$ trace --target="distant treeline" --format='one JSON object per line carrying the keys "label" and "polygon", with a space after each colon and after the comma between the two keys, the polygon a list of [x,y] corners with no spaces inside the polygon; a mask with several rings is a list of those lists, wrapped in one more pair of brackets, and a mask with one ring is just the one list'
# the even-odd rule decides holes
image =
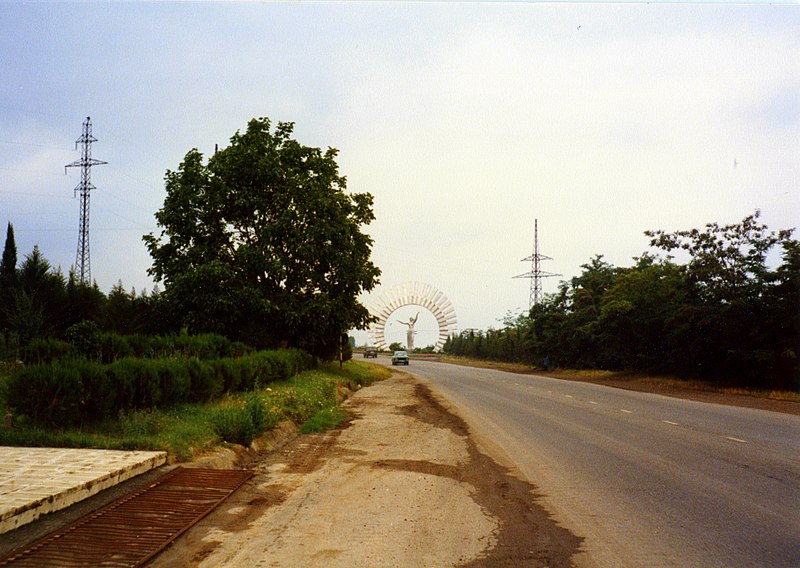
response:
{"label": "distant treeline", "polygon": [[70,327],[83,322],[93,322],[101,331],[123,334],[166,335],[179,332],[181,328],[156,289],[150,294],[124,290],[121,281],[106,295],[95,284],[90,285],[80,282],[72,272],[66,276],[59,270],[52,267],[36,246],[17,267],[17,254],[13,228],[9,223],[0,269],[0,354],[5,358],[18,357],[34,341],[44,339],[66,339]]}
{"label": "distant treeline", "polygon": [[[712,222],[703,228],[676,232],[646,231],[650,244],[662,254],[645,253],[629,268],[614,267],[597,256],[582,267],[582,274],[560,284],[558,292],[549,296],[526,315],[508,319],[501,330],[467,331],[450,338],[443,348],[447,353],[486,359],[528,363],[548,368],[558,367],[618,370],[675,375],[719,382],[727,385],[800,391],[800,242],[791,238],[793,230],[769,231],[756,213],[737,224],[722,226]],[[770,269],[767,257],[773,249],[780,252],[780,264]],[[687,261],[678,263],[672,253],[677,251]]]}

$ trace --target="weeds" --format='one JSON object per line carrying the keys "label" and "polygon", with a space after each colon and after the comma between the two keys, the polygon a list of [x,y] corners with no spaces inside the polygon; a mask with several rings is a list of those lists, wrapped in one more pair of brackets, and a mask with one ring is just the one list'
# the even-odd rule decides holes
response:
{"label": "weeds", "polygon": [[305,434],[323,431],[338,426],[348,420],[350,416],[346,411],[338,407],[334,407],[321,410],[315,414],[301,425],[299,429],[301,433]]}

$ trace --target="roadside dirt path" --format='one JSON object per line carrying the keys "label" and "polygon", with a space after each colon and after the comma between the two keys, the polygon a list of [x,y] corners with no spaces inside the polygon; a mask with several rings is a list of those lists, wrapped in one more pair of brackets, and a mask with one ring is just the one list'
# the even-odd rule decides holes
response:
{"label": "roadside dirt path", "polygon": [[249,465],[257,474],[220,507],[155,559],[152,567],[192,566],[325,567],[423,567],[572,566],[571,557],[577,552],[582,540],[555,524],[536,502],[536,489],[478,449],[463,421],[440,404],[426,387],[404,373],[395,373],[391,378],[355,393],[344,405],[354,415],[350,423],[341,429],[297,438],[276,452],[262,455]]}

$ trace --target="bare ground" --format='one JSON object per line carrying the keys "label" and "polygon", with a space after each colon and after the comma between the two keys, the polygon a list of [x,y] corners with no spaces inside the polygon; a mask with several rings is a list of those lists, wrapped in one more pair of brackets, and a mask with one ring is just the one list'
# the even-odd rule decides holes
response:
{"label": "bare ground", "polygon": [[229,499],[154,560],[152,567],[240,566],[281,567],[424,566],[428,567],[569,566],[582,540],[557,525],[537,502],[536,489],[480,450],[470,435],[464,422],[440,403],[427,388],[406,374],[395,373],[393,377],[356,393],[344,404],[353,417],[345,427],[319,434],[297,437],[277,451],[260,454],[244,465],[257,471],[254,477]]}

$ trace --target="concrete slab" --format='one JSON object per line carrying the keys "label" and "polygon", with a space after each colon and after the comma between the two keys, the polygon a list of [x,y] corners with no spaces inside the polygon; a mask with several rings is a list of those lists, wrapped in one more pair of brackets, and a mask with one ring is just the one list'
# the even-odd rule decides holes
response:
{"label": "concrete slab", "polygon": [[167,456],[165,452],[46,448],[0,447],[0,535],[35,520],[45,514],[62,509],[98,493],[107,488],[164,464]]}

